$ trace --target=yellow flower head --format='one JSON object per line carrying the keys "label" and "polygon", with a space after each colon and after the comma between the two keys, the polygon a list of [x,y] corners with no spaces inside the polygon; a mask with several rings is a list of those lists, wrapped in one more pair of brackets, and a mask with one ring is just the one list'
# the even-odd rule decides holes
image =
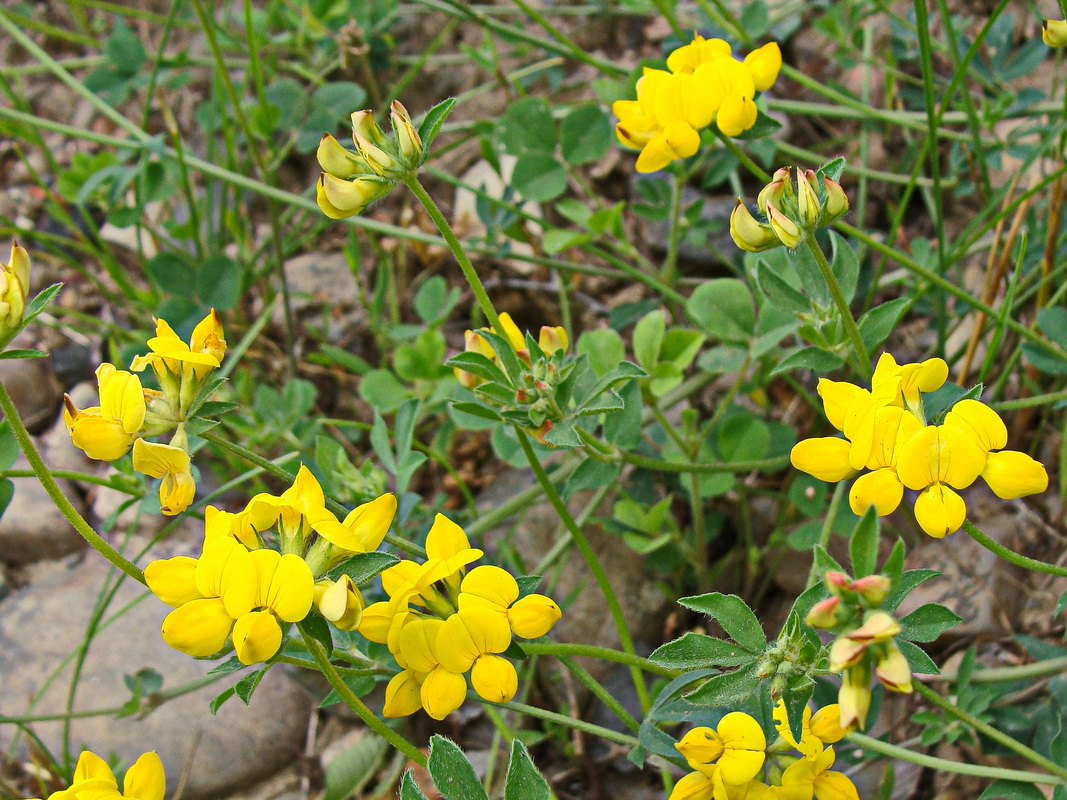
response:
{"label": "yellow flower head", "polygon": [[74,444],[85,452],[90,458],[107,461],[114,461],[126,454],[140,434],[147,409],[146,395],[137,376],[125,371],[117,370],[112,364],[104,362],[96,371],[100,395],[100,405],[80,410],[75,407],[69,396],[65,396],[64,420]]}
{"label": "yellow flower head", "polygon": [[787,791],[794,791],[797,797],[802,796],[810,798],[813,794],[821,800],[860,800],[857,790],[851,779],[842,773],[829,770],[835,759],[835,753],[831,746],[811,757],[799,759],[789,766],[782,775],[782,788]]}
{"label": "yellow flower head", "polygon": [[803,713],[801,738],[799,742],[793,737],[790,728],[785,702],[780,700],[774,709],[773,716],[778,733],[787,743],[810,759],[822,753],[824,745],[834,743],[843,738],[846,732],[840,725],[840,710],[837,704],[826,706],[813,715],[811,708],[805,707]]}
{"label": "yellow flower head", "polygon": [[121,793],[113,772],[105,761],[88,750],[82,752],[75,767],[73,782],[70,788],[50,795],[50,800],[163,800],[166,786],[164,768],[156,752],[143,753],[128,769],[124,779]]}
{"label": "yellow flower head", "polygon": [[30,261],[28,251],[20,246],[13,239],[8,263],[0,263],[0,336],[5,338],[14,334],[22,323],[26,300],[30,289],[29,283]]}
{"label": "yellow flower head", "polygon": [[184,511],[192,501],[195,495],[195,482],[191,469],[190,455],[184,449],[170,445],[148,442],[143,439],[137,439],[133,446],[133,465],[136,470],[155,478],[162,478],[159,490],[161,512],[165,515],[172,516]]}
{"label": "yellow flower head", "polygon": [[722,718],[716,728],[698,727],[686,734],[676,747],[693,769],[709,774],[708,768],[714,764],[717,776],[726,784],[735,786],[747,783],[757,775],[762,767],[766,756],[766,737],[759,723],[751,716],[742,712],[730,712]]}

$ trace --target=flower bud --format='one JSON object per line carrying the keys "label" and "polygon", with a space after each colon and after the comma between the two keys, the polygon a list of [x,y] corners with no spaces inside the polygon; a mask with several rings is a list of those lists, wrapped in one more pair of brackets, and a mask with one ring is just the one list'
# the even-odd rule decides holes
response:
{"label": "flower bud", "polygon": [[823,580],[828,590],[835,595],[839,595],[842,590],[847,590],[851,583],[851,579],[845,574],[839,571],[830,570],[824,573]]}
{"label": "flower bud", "polygon": [[803,172],[798,167],[797,176],[798,197],[797,201],[800,227],[814,227],[818,222],[822,211],[818,197],[818,182],[814,171],[810,170]]}
{"label": "flower bud", "polygon": [[889,642],[884,648],[883,654],[878,660],[875,670],[875,674],[879,681],[887,688],[895,692],[912,693],[912,673],[905,657],[895,642]]}
{"label": "flower bud", "polygon": [[385,145],[386,139],[384,134],[374,121],[373,112],[365,110],[352,113],[351,118],[353,130],[353,141],[360,156],[367,164],[371,170],[380,176],[384,176],[398,168],[396,160],[380,145]]}
{"label": "flower bud", "polygon": [[323,171],[341,179],[347,179],[366,172],[366,166],[357,156],[346,149],[330,133],[325,133],[320,141],[316,154],[318,162]]}
{"label": "flower bud", "polygon": [[824,182],[826,190],[826,199],[823,205],[820,225],[826,225],[836,220],[848,212],[849,208],[849,202],[847,196],[841,186],[834,180],[824,177]]}
{"label": "flower bud", "polygon": [[805,619],[806,623],[814,627],[827,629],[836,627],[842,621],[838,612],[841,601],[840,597],[829,597],[815,604],[811,609]]}
{"label": "flower bud", "polygon": [[12,241],[9,263],[0,264],[0,338],[5,339],[14,334],[22,322],[26,300],[29,290],[29,280],[30,260],[27,250]]}
{"label": "flower bud", "polygon": [[512,631],[517,636],[527,639],[532,639],[546,635],[560,618],[562,614],[557,604],[546,596],[539,594],[530,594],[515,601],[507,610],[508,621]]}
{"label": "flower bud", "polygon": [[783,167],[776,171],[772,177],[772,181],[765,186],[757,196],[757,206],[765,215],[769,215],[769,208],[773,206],[781,208],[785,200],[793,198],[793,188],[789,173],[789,168]]}
{"label": "flower bud", "polygon": [[739,197],[730,218],[730,234],[735,244],[740,248],[748,252],[759,252],[779,246],[781,242],[768,225],[758,222]]}
{"label": "flower bud", "polygon": [[538,340],[538,345],[546,355],[551,355],[562,350],[566,350],[568,343],[568,336],[565,330],[562,326],[551,327],[547,326],[542,326]]}
{"label": "flower bud", "polygon": [[842,684],[840,688],[838,698],[839,702],[840,726],[846,729],[858,728],[863,729],[871,701],[871,692],[869,686],[869,674],[865,668],[848,669],[842,677]]}
{"label": "flower bud", "polygon": [[859,594],[870,606],[879,606],[888,595],[891,588],[891,582],[889,578],[883,575],[875,574],[856,579],[850,586],[850,590]]}
{"label": "flower bud", "polygon": [[1063,20],[1056,20],[1044,19],[1042,27],[1042,38],[1046,45],[1056,48],[1067,47],[1067,21]]}
{"label": "flower bud", "polygon": [[806,236],[806,232],[794,220],[789,218],[774,205],[770,205],[767,211],[770,227],[781,243],[790,249],[794,249],[802,243]]}
{"label": "flower bud", "polygon": [[411,169],[416,168],[423,161],[424,153],[422,141],[412,123],[406,108],[399,101],[393,100],[390,113],[393,132],[396,139],[400,155],[408,162],[407,166]]}
{"label": "flower bud", "polygon": [[323,617],[334,624],[339,630],[352,631],[360,627],[364,608],[363,597],[349,575],[342,575],[337,581],[321,580],[315,583],[314,598],[315,606]]}
{"label": "flower bud", "polygon": [[343,219],[359,213],[375,200],[385,195],[392,187],[392,183],[370,176],[362,176],[350,181],[340,179],[329,173],[322,173],[316,187],[316,201],[321,211],[332,219]]}

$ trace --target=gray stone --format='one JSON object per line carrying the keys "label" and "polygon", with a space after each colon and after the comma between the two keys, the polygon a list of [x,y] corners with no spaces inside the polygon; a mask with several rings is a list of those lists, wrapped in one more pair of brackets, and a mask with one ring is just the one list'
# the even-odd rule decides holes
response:
{"label": "gray stone", "polygon": [[[50,357],[40,358],[10,359],[0,360],[0,380],[8,391],[25,426],[32,432],[38,432],[51,423],[62,396],[62,391],[52,369]],[[40,344],[28,329],[18,335],[10,345],[11,349],[31,349]]]}
{"label": "gray stone", "polygon": [[[59,510],[40,482],[36,477],[11,478],[15,488],[12,500],[0,518],[0,561],[16,566],[40,560],[60,558],[82,548],[85,542]],[[81,501],[72,483],[65,480],[57,480],[61,490],[79,512],[83,511]],[[19,470],[30,469],[29,463],[21,453],[12,468]]]}
{"label": "gray stone", "polygon": [[[207,703],[240,675],[230,675],[163,704],[144,718],[99,716],[73,720],[70,739],[74,748],[86,747],[100,754],[114,753],[128,764],[145,750],[157,750],[168,773],[168,797],[173,794],[184,770],[189,770],[183,799],[215,798],[272,774],[301,754],[312,704],[281,670],[273,669],[264,677],[248,707],[232,698],[212,717]],[[0,672],[4,677],[4,690],[0,695],[0,715],[26,715],[36,694],[43,694],[30,713],[45,714],[63,712],[72,668],[62,662],[81,645],[91,612],[107,580],[114,578],[114,570],[101,557],[92,553],[82,561],[47,572],[0,604]],[[164,691],[202,680],[210,667],[166,646],[159,634],[159,624],[170,609],[130,580],[125,580],[112,600],[107,617],[130,607],[95,635],[86,656],[73,709],[78,710],[113,708],[130,698],[122,676],[148,667],[162,674]],[[54,754],[61,742],[61,722],[35,722],[31,728]],[[0,727],[0,746],[25,759],[27,746],[24,736],[15,747],[13,725]],[[58,679],[46,686],[54,670],[60,671]]]}

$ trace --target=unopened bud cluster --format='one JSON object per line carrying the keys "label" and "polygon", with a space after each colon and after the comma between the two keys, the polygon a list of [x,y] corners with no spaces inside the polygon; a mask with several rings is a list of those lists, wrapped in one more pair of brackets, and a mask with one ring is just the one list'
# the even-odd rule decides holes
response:
{"label": "unopened bud cluster", "polygon": [[361,212],[372,202],[384,196],[399,182],[419,168],[425,160],[426,154],[420,137],[403,105],[398,101],[393,101],[390,113],[393,136],[386,135],[376,123],[371,110],[356,111],[351,115],[353,141],[357,151],[351,152],[329,133],[324,134],[317,151],[317,158],[323,171],[316,186],[316,199],[320,209],[330,218],[339,219],[350,217]]}
{"label": "unopened bud cluster", "polygon": [[759,222],[739,197],[730,218],[730,233],[737,247],[750,252],[759,252],[783,245],[794,250],[816,229],[830,224],[845,214],[849,208],[848,200],[842,188],[837,182],[810,169],[803,172],[797,167],[795,184],[789,167],[783,167],[775,172],[770,183],[759,193],[756,203],[768,222]]}
{"label": "unopened bud cluster", "polygon": [[829,655],[830,672],[841,673],[842,681],[838,699],[843,727],[864,727],[871,700],[870,681],[873,674],[888,690],[906,693],[912,692],[910,668],[894,637],[901,632],[900,624],[892,615],[880,608],[892,589],[890,578],[877,574],[853,579],[838,570],[824,573],[823,581],[831,596],[813,606],[805,620],[814,627],[831,630],[838,635],[831,645]]}
{"label": "unopened bud cluster", "polygon": [[[514,386],[506,386],[483,378],[459,367],[453,368],[458,381],[488,403],[520,417],[513,420],[520,423],[542,444],[546,443],[545,436],[564,415],[555,398],[556,389],[570,371],[570,365],[564,364],[564,358],[569,342],[568,334],[562,326],[542,326],[536,342],[528,341],[508,313],[498,315],[507,341],[523,367]],[[493,345],[477,331],[467,330],[465,334],[465,352],[478,354],[499,365],[501,360]]]}

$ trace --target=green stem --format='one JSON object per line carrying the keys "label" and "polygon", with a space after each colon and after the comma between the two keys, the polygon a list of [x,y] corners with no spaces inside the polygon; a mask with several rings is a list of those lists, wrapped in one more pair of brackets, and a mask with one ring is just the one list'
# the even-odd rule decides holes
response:
{"label": "green stem", "polygon": [[[834,522],[845,493],[846,484],[843,480],[836,485],[822,527],[818,543],[820,547],[827,548],[832,532]],[[806,583],[807,588],[812,587],[819,578],[816,563],[814,559]]]}
{"label": "green stem", "polygon": [[627,452],[620,451],[619,455],[623,461],[644,468],[664,472],[693,473],[701,474],[744,473],[756,471],[776,471],[789,465],[789,456],[781,456],[757,460],[720,463],[676,462],[654,459]]}
{"label": "green stem", "polygon": [[556,657],[564,667],[572,673],[632,731],[637,734],[640,725],[634,717],[623,707],[619,701],[606,690],[604,686],[587,671],[571,658],[567,656],[557,655]]}
{"label": "green stem", "polygon": [[479,276],[450,224],[433,199],[420,183],[414,174],[404,179],[404,183],[428,213],[455,257],[482,310],[495,332],[507,340],[507,334]]}
{"label": "green stem", "polygon": [[846,740],[866,750],[904,761],[946,772],[989,778],[1023,782],[1032,784],[1061,785],[1064,781],[1054,776],[1038,773],[954,761],[918,753],[906,748],[891,744],[863,734],[852,732],[848,736]]}
{"label": "green stem", "polygon": [[997,411],[1007,411],[1037,407],[1065,400],[1067,400],[1067,391],[1059,391],[1046,394],[1039,395],[1013,400],[990,403],[990,407]]}
{"label": "green stem", "polygon": [[[531,445],[528,437],[522,429],[516,426],[515,433],[527,459],[546,495],[572,536],[595,579],[603,595],[616,627],[623,650],[632,656],[636,656],[635,647],[617,596],[587,537],[575,520],[545,471]],[[650,706],[650,698],[640,668],[631,664],[630,671],[643,708],[646,712]]]}
{"label": "green stem", "polygon": [[124,557],[99,536],[74,507],[60,489],[49,469],[42,459],[22,421],[16,408],[4,384],[0,381],[0,407],[19,445],[29,462],[34,473],[58,509],[84,539],[116,567],[141,584],[146,584],[142,571],[134,564]]}
{"label": "green stem", "polygon": [[923,697],[950,715],[955,717],[988,738],[1006,747],[1040,767],[1044,768],[1059,778],[1061,782],[1067,783],[1067,768],[1058,764],[962,709],[923,683],[913,680],[912,685],[914,690]]}
{"label": "green stem", "polygon": [[[116,481],[114,476],[107,477],[71,470],[50,470],[54,478],[79,482],[102,486],[130,495],[140,496],[141,492],[134,488],[122,486],[122,480]],[[36,477],[37,473],[33,470],[21,469],[9,469],[0,471],[0,478],[13,478]]]}
{"label": "green stem", "polygon": [[964,519],[963,529],[978,543],[998,556],[1011,563],[1029,570],[1063,577],[1067,577],[1067,568],[1062,567],[1022,556],[992,540],[969,521]]}
{"label": "green stem", "polygon": [[409,741],[378,718],[344,682],[338,671],[330,661],[322,645],[317,640],[301,631],[304,641],[318,668],[341,698],[362,720],[369,727],[396,749],[422,767],[426,767],[426,757]]}
{"label": "green stem", "polygon": [[505,703],[497,703],[497,707],[516,711],[537,718],[557,723],[567,728],[577,730],[594,735],[607,740],[631,746],[638,746],[639,740],[635,737],[615,731],[572,717],[538,708],[534,706],[513,701]]}
{"label": "green stem", "polygon": [[[295,476],[271,461],[248,449],[236,443],[223,438],[213,431],[209,430],[201,433],[200,437],[242,458],[259,467],[272,476],[289,484],[295,480]],[[420,546],[395,534],[387,533],[386,539],[389,543],[414,555],[421,557],[425,556],[425,550]],[[349,510],[333,497],[325,496],[325,506],[334,513],[343,517]]]}
{"label": "green stem", "polygon": [[680,672],[656,664],[643,657],[600,646],[571,643],[549,642],[524,642],[520,645],[527,654],[535,655],[571,656],[595,658],[601,660],[628,665],[651,673],[670,678],[676,677]]}
{"label": "green stem", "polygon": [[[969,679],[969,683],[996,682],[1008,682],[1018,680],[1030,679],[1059,674],[1067,670],[1067,656],[1060,657],[1018,666],[1000,667],[977,670],[973,672]],[[944,670],[939,675],[926,677],[932,681],[955,681],[958,677],[956,670]]]}
{"label": "green stem", "polygon": [[839,283],[825,255],[813,236],[809,235],[805,240],[808,248],[814,258],[827,285],[852,345],[854,358],[860,374],[864,379],[869,381],[873,372],[870,362],[870,357],[861,335]]}

